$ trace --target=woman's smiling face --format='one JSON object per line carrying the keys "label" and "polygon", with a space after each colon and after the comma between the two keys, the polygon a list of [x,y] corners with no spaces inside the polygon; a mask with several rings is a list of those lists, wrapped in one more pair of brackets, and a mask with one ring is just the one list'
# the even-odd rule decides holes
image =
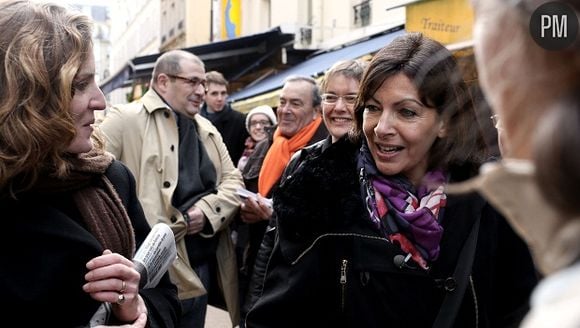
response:
{"label": "woman's smiling face", "polygon": [[426,173],[429,161],[429,152],[436,139],[445,135],[444,124],[435,108],[428,107],[421,102],[417,88],[406,75],[400,73],[386,79],[380,87],[366,103],[363,116],[363,131],[371,153],[378,169],[383,174],[389,176],[399,174],[405,175],[413,184],[417,185]]}

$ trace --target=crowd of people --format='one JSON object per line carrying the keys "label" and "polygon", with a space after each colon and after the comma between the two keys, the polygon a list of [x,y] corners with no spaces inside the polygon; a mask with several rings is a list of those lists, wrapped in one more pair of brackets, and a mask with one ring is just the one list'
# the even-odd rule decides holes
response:
{"label": "crowd of people", "polygon": [[[228,311],[233,327],[576,327],[580,325],[580,225],[580,209],[574,193],[580,188],[580,157],[574,151],[580,144],[580,44],[577,40],[564,50],[545,49],[529,35],[531,12],[546,0],[474,0],[474,45],[479,81],[497,129],[501,158],[491,158],[478,117],[478,110],[454,55],[443,44],[420,33],[406,32],[381,48],[369,61],[340,60],[329,68],[319,83],[311,76],[292,75],[284,80],[276,107],[261,105],[243,114],[228,104],[228,80],[218,71],[207,71],[201,58],[184,50],[168,50],[155,61],[149,89],[140,99],[127,104],[108,104],[96,81],[90,18],[79,12],[56,4],[11,0],[0,2],[0,185],[0,206],[8,232],[19,239],[2,238],[0,246],[0,286],[7,300],[0,313],[20,326],[97,327],[205,327],[207,305],[214,305]],[[178,255],[156,286],[145,288],[133,256],[156,223],[170,226]],[[560,3],[578,15],[580,4],[566,0]],[[94,118],[97,111],[106,112],[101,121]]]}
{"label": "crowd of people", "polygon": [[[246,327],[383,327],[387,326],[430,327],[436,322],[442,327],[504,327],[516,324],[527,309],[527,300],[537,280],[533,263],[526,246],[497,212],[477,194],[447,195],[444,186],[474,176],[485,157],[483,138],[479,132],[474,109],[460,71],[451,53],[441,44],[416,33],[408,33],[397,38],[378,52],[369,63],[361,79],[354,108],[352,129],[325,148],[306,154],[280,185],[274,196],[274,211],[276,218],[276,242],[271,245],[256,299],[246,318]],[[471,269],[462,270],[461,264]]]}

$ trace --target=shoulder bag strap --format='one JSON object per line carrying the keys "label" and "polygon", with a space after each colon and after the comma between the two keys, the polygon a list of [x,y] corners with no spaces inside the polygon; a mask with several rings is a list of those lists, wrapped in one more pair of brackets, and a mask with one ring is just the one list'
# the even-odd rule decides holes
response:
{"label": "shoulder bag strap", "polygon": [[463,299],[473,263],[478,236],[480,221],[480,216],[478,216],[474,223],[470,233],[461,251],[453,276],[456,282],[456,288],[451,290],[446,286],[447,293],[444,299],[440,310],[432,327],[435,328],[445,328],[452,327],[460,305]]}

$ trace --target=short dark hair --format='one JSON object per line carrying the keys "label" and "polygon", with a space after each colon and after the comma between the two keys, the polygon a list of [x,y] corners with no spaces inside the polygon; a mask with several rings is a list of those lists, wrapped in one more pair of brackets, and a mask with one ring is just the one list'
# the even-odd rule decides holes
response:
{"label": "short dark hair", "polygon": [[321,97],[318,85],[316,81],[312,78],[307,76],[295,75],[290,75],[284,80],[284,84],[288,83],[289,82],[296,82],[303,81],[311,84],[312,86],[312,99],[313,101],[312,106],[315,107],[319,106],[321,103]]}

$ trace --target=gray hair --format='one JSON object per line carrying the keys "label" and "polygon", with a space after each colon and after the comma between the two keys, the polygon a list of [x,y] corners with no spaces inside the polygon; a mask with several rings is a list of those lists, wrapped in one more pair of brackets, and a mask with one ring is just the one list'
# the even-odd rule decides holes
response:
{"label": "gray hair", "polygon": [[164,53],[157,59],[153,70],[152,77],[152,85],[156,82],[159,75],[163,73],[164,74],[169,74],[176,75],[182,72],[181,61],[186,60],[192,60],[198,65],[205,69],[205,66],[203,62],[199,57],[192,53],[182,50],[171,50]]}
{"label": "gray hair", "polygon": [[284,80],[284,84],[288,83],[289,82],[306,82],[311,84],[312,88],[312,94],[313,104],[312,102],[313,107],[318,107],[321,103],[321,98],[319,88],[317,82],[312,78],[307,76],[295,75],[290,75]]}

